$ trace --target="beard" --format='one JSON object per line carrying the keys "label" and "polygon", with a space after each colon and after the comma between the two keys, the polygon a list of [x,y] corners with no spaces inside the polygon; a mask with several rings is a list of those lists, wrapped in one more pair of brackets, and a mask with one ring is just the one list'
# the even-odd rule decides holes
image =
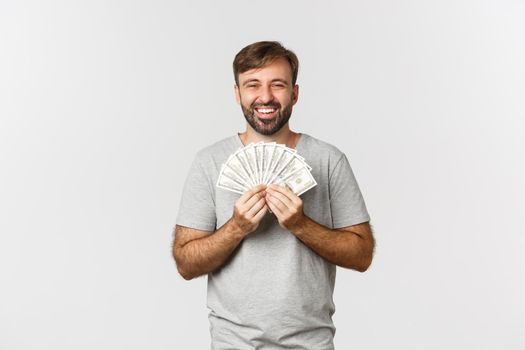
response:
{"label": "beard", "polygon": [[[258,103],[254,103],[247,109],[241,102],[241,108],[247,122],[254,130],[260,134],[265,135],[272,135],[279,131],[289,120],[291,116],[293,107],[292,108],[292,104],[288,105],[283,109],[281,109],[281,105],[277,102],[273,103],[269,103],[265,104]],[[265,120],[257,118],[255,114],[255,108],[259,108],[261,107],[276,108],[278,112],[275,118],[269,120]]]}

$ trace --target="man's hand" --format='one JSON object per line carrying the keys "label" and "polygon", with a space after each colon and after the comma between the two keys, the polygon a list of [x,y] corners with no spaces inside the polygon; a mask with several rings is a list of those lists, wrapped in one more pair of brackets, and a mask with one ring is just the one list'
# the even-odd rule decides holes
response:
{"label": "man's hand", "polygon": [[276,216],[280,225],[286,229],[292,231],[297,227],[301,225],[305,217],[303,210],[303,200],[300,198],[289,189],[285,187],[273,184],[266,189],[266,201],[270,209]]}
{"label": "man's hand", "polygon": [[317,254],[331,263],[342,267],[354,269],[361,272],[366,271],[370,265],[372,260],[374,247],[374,240],[370,226],[368,222],[338,229],[331,229],[316,222],[303,213],[303,201],[289,189],[278,185],[270,185],[266,190],[266,201],[270,209],[276,216],[281,226],[289,231]]}
{"label": "man's hand", "polygon": [[234,213],[231,221],[243,232],[245,236],[256,230],[260,222],[266,213],[268,209],[265,198],[265,194],[266,185],[260,184],[247,191],[235,202],[234,209]]}
{"label": "man's hand", "polygon": [[187,280],[212,272],[221,267],[243,239],[247,235],[255,230],[268,209],[265,199],[265,191],[266,185],[259,185],[247,191],[235,202],[233,215],[226,223],[217,230],[213,232],[201,231],[177,225],[173,247],[173,253],[179,273]]}

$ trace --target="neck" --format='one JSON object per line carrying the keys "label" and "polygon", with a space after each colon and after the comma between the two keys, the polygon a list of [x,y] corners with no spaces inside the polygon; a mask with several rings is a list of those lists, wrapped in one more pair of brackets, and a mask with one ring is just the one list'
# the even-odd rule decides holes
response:
{"label": "neck", "polygon": [[243,144],[246,145],[250,143],[256,143],[261,141],[266,142],[275,142],[279,144],[284,144],[288,147],[295,148],[300,137],[299,134],[289,129],[288,123],[283,126],[277,133],[270,135],[263,135],[257,132],[247,123],[246,131],[243,133],[239,133],[239,136]]}

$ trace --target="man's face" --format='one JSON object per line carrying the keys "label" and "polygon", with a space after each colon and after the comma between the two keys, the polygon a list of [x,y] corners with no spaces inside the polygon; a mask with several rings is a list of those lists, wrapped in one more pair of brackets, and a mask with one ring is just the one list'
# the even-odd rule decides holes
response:
{"label": "man's face", "polygon": [[297,102],[298,94],[298,85],[292,86],[292,72],[289,63],[284,59],[278,59],[261,68],[250,70],[240,74],[238,78],[240,84],[235,86],[236,97],[237,101],[241,106],[244,116],[251,127],[257,132],[264,135],[272,135],[281,129],[288,121],[292,113],[293,105]]}

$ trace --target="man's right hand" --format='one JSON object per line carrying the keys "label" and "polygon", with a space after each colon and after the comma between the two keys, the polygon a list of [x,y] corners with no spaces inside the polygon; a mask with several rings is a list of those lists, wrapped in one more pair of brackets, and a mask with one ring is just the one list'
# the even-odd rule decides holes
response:
{"label": "man's right hand", "polygon": [[234,209],[234,213],[232,219],[233,223],[242,231],[245,236],[256,230],[260,222],[268,210],[268,206],[265,199],[265,194],[266,184],[260,184],[247,191],[235,202]]}

